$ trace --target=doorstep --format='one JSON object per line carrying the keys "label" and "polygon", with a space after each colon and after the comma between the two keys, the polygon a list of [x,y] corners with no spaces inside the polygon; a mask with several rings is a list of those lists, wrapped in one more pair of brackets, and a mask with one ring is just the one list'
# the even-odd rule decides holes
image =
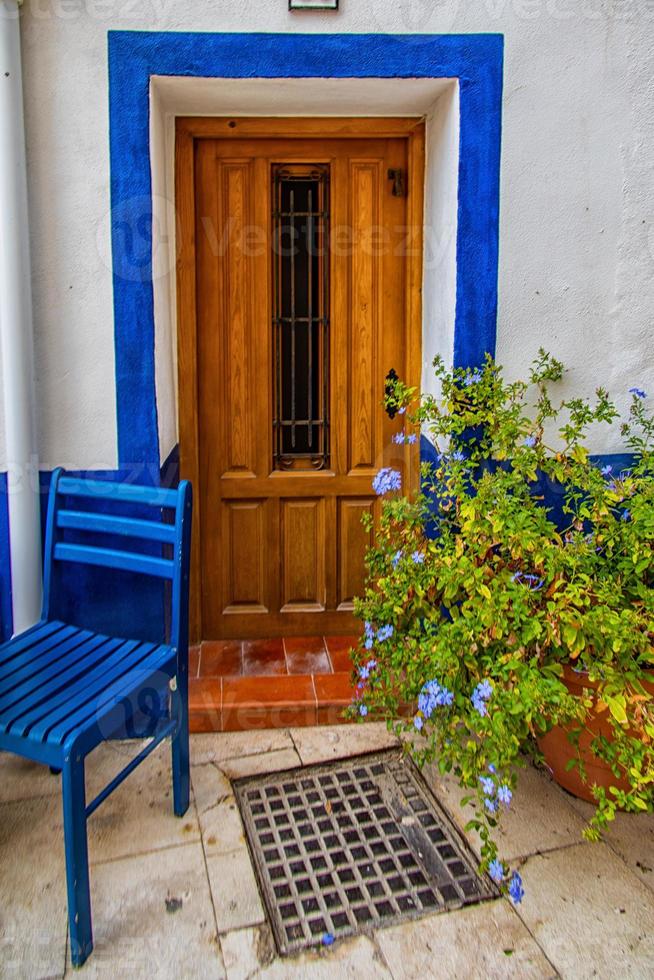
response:
{"label": "doorstep", "polygon": [[323,637],[318,636],[245,641],[205,641],[190,651],[189,709],[191,732],[237,731],[344,723],[343,710],[351,703],[354,692],[352,683],[350,649],[358,641],[355,636]]}

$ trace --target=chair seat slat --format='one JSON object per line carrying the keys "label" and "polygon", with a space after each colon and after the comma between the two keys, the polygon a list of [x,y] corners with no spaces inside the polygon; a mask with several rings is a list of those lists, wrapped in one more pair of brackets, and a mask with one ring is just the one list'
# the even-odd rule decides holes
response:
{"label": "chair seat slat", "polygon": [[119,672],[90,699],[79,705],[74,712],[67,715],[55,727],[48,730],[47,735],[48,741],[60,744],[74,731],[85,728],[101,718],[104,713],[123,698],[144,687],[158,670],[163,669],[165,665],[170,665],[171,673],[174,674],[176,652],[169,647],[161,646],[144,659],[133,664],[131,669],[124,672]]}
{"label": "chair seat slat", "polygon": [[89,646],[88,641],[95,639],[95,645],[99,644],[104,638],[88,631],[76,630],[73,635],[67,637],[64,642],[53,644],[47,647],[37,656],[23,664],[19,670],[12,670],[12,664],[5,668],[0,667],[0,711],[7,707],[21,696],[21,691],[37,687],[46,680],[66,669],[70,663],[77,663],[79,657],[87,652]]}
{"label": "chair seat slat", "polygon": [[54,560],[75,562],[92,565],[112,568],[155,576],[166,579],[173,579],[174,563],[170,560],[133,552],[83,545],[63,543],[57,543],[54,548]]}
{"label": "chair seat slat", "polygon": [[67,626],[62,622],[54,620],[37,624],[36,626],[8,641],[0,646],[0,668],[20,656],[23,658],[54,634],[62,630],[73,631],[74,627]]}
{"label": "chair seat slat", "polygon": [[101,649],[103,655],[93,668],[67,684],[66,688],[53,697],[24,712],[20,712],[9,724],[9,731],[15,735],[29,736],[36,740],[44,741],[51,728],[76,711],[83,704],[94,703],[99,693],[111,683],[113,679],[124,674],[134,667],[144,655],[139,648],[145,647],[146,652],[151,652],[152,644],[144,645],[136,641],[125,641],[107,640]]}
{"label": "chair seat slat", "polygon": [[96,634],[91,641],[85,644],[79,651],[74,651],[62,664],[57,660],[52,662],[34,677],[30,687],[28,682],[23,684],[4,699],[0,707],[0,716],[9,724],[15,719],[45,703],[48,710],[53,706],[55,696],[64,691],[69,682],[74,682],[104,661],[111,650],[121,644],[123,640],[116,640]]}
{"label": "chair seat slat", "polygon": [[59,479],[58,492],[63,495],[85,497],[97,500],[116,500],[158,507],[176,507],[178,500],[178,491],[160,487],[149,487],[103,481],[75,477],[63,476]]}
{"label": "chair seat slat", "polygon": [[168,543],[174,543],[175,537],[175,526],[154,521],[88,512],[61,509],[57,515],[57,527],[100,533],[105,533]]}

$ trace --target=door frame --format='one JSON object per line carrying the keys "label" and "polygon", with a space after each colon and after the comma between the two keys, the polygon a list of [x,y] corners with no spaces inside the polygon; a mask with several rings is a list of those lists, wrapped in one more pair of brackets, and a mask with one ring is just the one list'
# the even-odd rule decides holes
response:
{"label": "door frame", "polygon": [[[405,138],[407,142],[407,225],[414,230],[418,247],[410,249],[406,259],[406,337],[409,345],[407,383],[419,387],[422,367],[422,305],[425,129],[423,117],[261,117],[177,117],[175,121],[175,193],[177,220],[176,245],[178,407],[180,478],[190,480],[199,489],[195,496],[191,559],[191,585],[189,619],[190,642],[198,642],[202,637],[201,591],[202,587],[201,550],[199,546],[202,524],[199,488],[200,482],[197,369],[194,143],[195,139],[290,138]],[[417,475],[411,474],[415,490]]]}

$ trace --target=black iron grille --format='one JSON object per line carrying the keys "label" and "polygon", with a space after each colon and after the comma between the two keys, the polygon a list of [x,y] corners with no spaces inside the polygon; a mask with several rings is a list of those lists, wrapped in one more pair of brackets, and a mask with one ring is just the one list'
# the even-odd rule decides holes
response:
{"label": "black iron grille", "polygon": [[329,376],[328,350],[329,314],[329,166],[325,164],[293,165],[273,165],[273,321],[275,359],[273,435],[274,453],[273,466],[277,469],[304,468],[322,469],[329,463],[329,422],[328,418]]}
{"label": "black iron grille", "polygon": [[235,789],[260,887],[279,950],[283,954],[323,942],[325,935],[345,936],[398,921],[486,900],[498,894],[490,879],[477,875],[475,858],[413,764],[398,749],[334,763],[237,781]]}

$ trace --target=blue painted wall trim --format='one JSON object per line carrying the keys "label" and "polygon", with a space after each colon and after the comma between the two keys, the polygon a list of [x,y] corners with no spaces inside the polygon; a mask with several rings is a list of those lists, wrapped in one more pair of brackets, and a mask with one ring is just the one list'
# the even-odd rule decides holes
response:
{"label": "blue painted wall trim", "polygon": [[10,637],[12,628],[12,596],[10,562],[8,512],[7,481],[7,474],[3,472],[0,476],[0,642]]}
{"label": "blue painted wall trim", "polygon": [[159,465],[154,362],[154,324],[151,258],[151,179],[149,149],[149,85],[151,75],[215,77],[419,77],[458,78],[460,87],[460,145],[454,362],[458,366],[479,364],[486,350],[494,354],[496,335],[503,39],[502,35],[352,35],[168,33],[119,31],[108,34],[110,150],[117,415],[119,466]]}

